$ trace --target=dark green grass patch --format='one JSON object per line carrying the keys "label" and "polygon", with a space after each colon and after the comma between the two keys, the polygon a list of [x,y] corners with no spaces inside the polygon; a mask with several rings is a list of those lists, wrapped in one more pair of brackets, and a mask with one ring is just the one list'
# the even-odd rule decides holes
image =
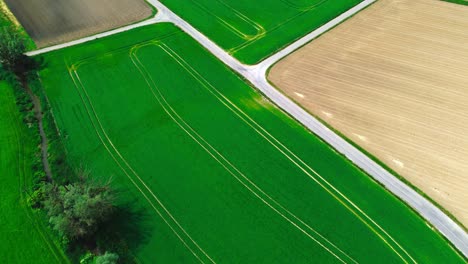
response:
{"label": "dark green grass patch", "polygon": [[444,1],[454,3],[463,5],[467,5],[468,7],[468,0],[442,0]]}
{"label": "dark green grass patch", "polygon": [[34,133],[23,123],[21,115],[15,103],[15,97],[12,88],[4,82],[0,82],[0,176],[1,180],[0,189],[0,236],[3,240],[0,244],[0,259],[5,263],[68,263],[66,259],[46,226],[46,221],[39,213],[31,209],[27,201],[32,189],[32,185],[35,177],[31,167],[34,157],[37,143],[34,139]]}
{"label": "dark green grass patch", "polygon": [[136,241],[133,251],[136,259],[150,263],[198,262],[269,263],[273,262],[308,263],[358,262],[365,263],[387,262],[464,263],[462,259],[441,236],[430,228],[419,216],[324,143],[274,106],[188,36],[170,24],[157,24],[45,55],[47,67],[40,73],[67,150],[69,162],[75,166],[85,165],[95,175],[113,176],[114,182],[122,192],[122,197],[148,213],[144,222],[147,232],[143,242]]}
{"label": "dark green grass patch", "polygon": [[225,0],[161,0],[164,4],[238,59],[249,64],[255,64],[288,44],[314,30],[361,2],[362,0],[269,0],[256,1],[246,0],[229,1]]}

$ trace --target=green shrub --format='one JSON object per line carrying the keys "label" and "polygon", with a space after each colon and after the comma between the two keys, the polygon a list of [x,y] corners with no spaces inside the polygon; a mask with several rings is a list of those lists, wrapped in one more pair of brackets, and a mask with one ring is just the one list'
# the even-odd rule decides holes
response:
{"label": "green shrub", "polygon": [[80,262],[78,263],[83,264],[89,264],[93,262],[94,255],[90,252],[88,250],[88,252],[80,257]]}
{"label": "green shrub", "polygon": [[104,255],[96,256],[94,260],[94,263],[97,264],[114,264],[118,263],[119,257],[116,253],[106,252]]}
{"label": "green shrub", "polygon": [[45,198],[44,191],[43,193],[43,188],[38,188],[32,192],[28,198],[27,201],[30,207],[35,208],[35,209],[40,208]]}

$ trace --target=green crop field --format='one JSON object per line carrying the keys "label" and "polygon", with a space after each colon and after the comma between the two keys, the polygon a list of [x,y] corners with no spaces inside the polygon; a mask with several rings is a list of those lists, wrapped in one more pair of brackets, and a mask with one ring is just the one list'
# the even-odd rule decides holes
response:
{"label": "green crop field", "polygon": [[388,263],[414,262],[429,263],[464,263],[463,258],[438,234],[415,213],[324,143],[269,102],[186,34],[170,24],[157,24],[44,55],[46,68],[40,73],[72,165],[87,167],[96,178],[111,178],[122,194],[122,203],[128,200],[142,215],[134,224],[137,241],[130,247],[138,261],[150,263],[224,262],[235,263],[341,263],[377,263],[384,260]]}
{"label": "green crop field", "polygon": [[68,263],[61,251],[56,246],[44,219],[31,209],[26,201],[28,193],[31,189],[33,173],[31,169],[31,159],[36,147],[31,133],[23,122],[16,105],[13,89],[4,82],[0,82],[0,177],[2,181],[0,188],[0,236],[3,240],[0,244],[0,258],[5,263]]}
{"label": "green crop field", "polygon": [[222,0],[161,0],[165,5],[234,56],[244,63],[255,64],[288,44],[312,31],[361,2],[362,0],[266,0],[259,1],[243,0],[232,1]]}
{"label": "green crop field", "polygon": [[443,1],[459,4],[464,5],[468,5],[468,0],[443,0]]}

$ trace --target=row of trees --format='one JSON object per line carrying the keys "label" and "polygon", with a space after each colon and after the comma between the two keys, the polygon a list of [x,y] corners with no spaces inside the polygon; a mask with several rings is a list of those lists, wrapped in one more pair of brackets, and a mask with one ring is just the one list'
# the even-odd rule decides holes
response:
{"label": "row of trees", "polygon": [[[79,173],[78,180],[62,185],[49,181],[42,184],[33,194],[31,198],[33,204],[37,207],[43,208],[47,214],[51,226],[61,237],[65,244],[78,244],[88,250],[97,251],[95,235],[101,225],[110,219],[115,210],[115,194],[108,183],[103,184],[93,181],[84,173]],[[25,55],[26,49],[26,42],[22,34],[13,26],[0,27],[0,80],[7,80],[17,89],[25,88],[28,79],[28,75],[36,71],[38,63],[34,60]],[[92,258],[87,263],[113,264],[118,262],[119,257],[116,253],[106,252],[102,254],[92,254]]]}

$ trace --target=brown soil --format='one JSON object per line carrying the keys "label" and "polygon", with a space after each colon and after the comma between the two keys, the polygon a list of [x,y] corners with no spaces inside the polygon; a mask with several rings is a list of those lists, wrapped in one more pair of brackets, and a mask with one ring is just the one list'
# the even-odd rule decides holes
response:
{"label": "brown soil", "polygon": [[38,47],[43,47],[65,42],[108,30],[135,22],[148,17],[152,14],[151,8],[146,4],[144,0],[5,0],[7,5],[33,39]]}
{"label": "brown soil", "polygon": [[269,79],[286,94],[371,153],[422,190],[458,218],[464,225],[468,226],[468,34],[468,7],[434,0],[381,0],[280,62],[270,72]]}

